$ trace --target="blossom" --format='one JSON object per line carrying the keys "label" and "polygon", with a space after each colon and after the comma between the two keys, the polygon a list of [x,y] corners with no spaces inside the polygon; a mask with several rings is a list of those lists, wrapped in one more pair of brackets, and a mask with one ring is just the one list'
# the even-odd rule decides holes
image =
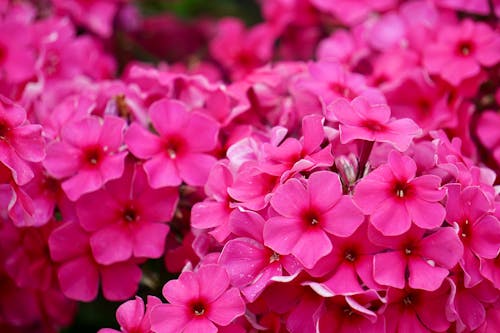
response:
{"label": "blossom", "polygon": [[388,163],[381,166],[366,176],[356,185],[353,200],[360,208],[364,214],[370,215],[370,223],[385,235],[400,235],[407,231],[413,223],[418,226],[425,229],[433,229],[439,227],[444,220],[445,210],[439,201],[444,198],[446,191],[440,187],[441,179],[434,175],[428,175],[416,176],[416,164],[410,157],[402,155],[393,150],[388,156]]}
{"label": "blossom", "polygon": [[132,124],[126,134],[125,141],[131,152],[139,158],[146,159],[144,167],[150,183],[153,188],[158,188],[168,186],[179,186],[184,180],[188,185],[202,186],[207,180],[211,166],[215,163],[216,159],[208,153],[216,147],[219,126],[214,120],[203,114],[195,112],[188,112],[183,104],[177,101],[162,99],[152,104],[149,110],[149,114],[153,126],[159,135],[155,135],[136,123]]}
{"label": "blossom", "polygon": [[[122,178],[108,182],[106,188],[83,196],[77,202],[76,209],[80,224],[87,231],[91,233],[90,244],[94,256],[97,262],[106,265],[128,260],[132,257],[139,258],[157,258],[161,256],[164,250],[166,236],[169,229],[165,223],[172,218],[178,199],[178,194],[176,188],[151,189],[141,168],[129,164]],[[100,209],[93,209],[99,205]]]}
{"label": "blossom", "polygon": [[370,141],[391,143],[397,149],[401,151],[407,150],[413,138],[421,134],[421,130],[412,120],[408,118],[393,120],[390,119],[391,112],[387,104],[370,104],[369,100],[363,97],[357,97],[349,103],[346,99],[339,99],[328,106],[331,111],[339,121],[340,138],[342,143],[347,143],[356,139],[360,139]]}
{"label": "blossom", "polygon": [[13,180],[19,185],[24,185],[34,177],[33,172],[28,162],[41,162],[45,157],[44,142],[41,135],[42,127],[37,124],[31,124],[27,121],[25,110],[0,94],[0,164],[4,165],[11,171]]}
{"label": "blossom", "polygon": [[116,310],[116,318],[120,326],[120,331],[105,328],[98,331],[98,333],[115,333],[119,332],[130,333],[150,333],[151,331],[150,315],[152,310],[156,305],[161,304],[161,300],[154,296],[148,296],[146,307],[142,298],[136,296],[135,298],[124,303]]}
{"label": "blossom", "polygon": [[479,74],[481,66],[490,67],[497,63],[500,59],[500,54],[498,51],[500,47],[500,37],[486,24],[465,19],[458,25],[448,25],[444,26],[438,35],[437,41],[427,46],[424,51],[423,61],[426,68],[433,74],[438,74],[444,79],[453,85],[457,86],[466,79]]}
{"label": "blossom", "polygon": [[244,314],[245,306],[237,288],[229,288],[229,277],[222,267],[215,265],[205,265],[195,272],[184,271],[177,280],[172,280],[166,283],[163,289],[163,296],[171,303],[158,305],[151,312],[151,324],[152,330],[158,333],[190,333],[201,332],[214,333],[218,331],[217,325],[222,326],[227,326],[236,318]]}
{"label": "blossom", "polygon": [[351,235],[363,221],[363,215],[353,203],[351,197],[342,194],[342,187],[337,174],[326,171],[321,171],[312,174],[310,178],[303,182],[298,179],[291,179],[277,188],[271,200],[271,206],[280,215],[269,218],[264,227],[264,238],[265,244],[278,253],[283,255],[292,254],[307,268],[312,268],[319,259],[327,255],[332,249],[332,243],[328,234],[347,237]]}
{"label": "blossom", "polygon": [[120,177],[124,169],[124,163],[127,152],[121,150],[123,134],[125,123],[122,119],[112,116],[105,116],[103,120],[94,116],[89,116],[81,120],[68,123],[61,129],[61,140],[51,142],[47,148],[47,157],[42,163],[52,177],[62,180],[62,189],[71,200],[75,201],[84,194],[95,191],[108,181]]}

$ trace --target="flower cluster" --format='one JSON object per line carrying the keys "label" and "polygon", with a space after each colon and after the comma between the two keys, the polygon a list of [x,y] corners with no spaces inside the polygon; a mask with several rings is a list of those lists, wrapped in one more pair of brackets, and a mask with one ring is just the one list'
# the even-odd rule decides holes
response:
{"label": "flower cluster", "polygon": [[[108,301],[126,301],[116,311],[117,329],[103,328],[99,332],[157,333],[332,332],[495,332],[500,330],[500,37],[498,23],[500,4],[494,1],[300,0],[259,1],[263,22],[247,28],[239,18],[208,19],[189,24],[168,16],[142,17],[133,1],[123,0],[78,0],[20,1],[0,0],[0,283],[0,332],[54,333],[73,322],[79,302],[92,302],[100,295]],[[124,40],[166,62],[155,65],[137,61],[122,44]],[[160,274],[151,270],[151,262],[161,263],[169,279],[157,281]]]}

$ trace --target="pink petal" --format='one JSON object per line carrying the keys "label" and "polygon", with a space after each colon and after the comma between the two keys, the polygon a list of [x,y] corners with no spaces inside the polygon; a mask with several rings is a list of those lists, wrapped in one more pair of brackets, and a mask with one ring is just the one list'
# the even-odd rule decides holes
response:
{"label": "pink petal", "polygon": [[218,325],[225,326],[229,325],[234,319],[244,314],[246,307],[243,301],[237,288],[231,288],[225,292],[218,298],[210,304],[209,309],[207,313],[207,317]]}
{"label": "pink petal", "polygon": [[396,149],[403,152],[407,150],[411,143],[414,137],[421,135],[422,131],[418,125],[412,120],[408,118],[401,119],[395,120],[387,124],[387,129],[384,131],[377,134],[376,137],[377,141],[392,143]]}
{"label": "pink petal", "polygon": [[269,263],[269,258],[266,258],[267,251],[263,245],[250,238],[237,238],[227,242],[222,251],[219,258],[219,263],[225,267],[231,279],[231,284],[239,288],[248,284],[254,280],[262,269]]}
{"label": "pink petal", "polygon": [[77,174],[63,182],[61,185],[62,188],[70,200],[75,201],[79,199],[82,195],[88,193],[98,190],[103,184],[103,180],[101,174],[97,170],[93,170],[81,169]]}
{"label": "pink petal", "polygon": [[177,280],[171,280],[166,283],[163,288],[162,292],[164,296],[171,304],[180,305],[188,305],[190,301],[199,297],[199,282],[194,272],[187,271],[183,272]]}
{"label": "pink petal", "polygon": [[90,243],[94,257],[99,264],[107,265],[126,260],[132,256],[133,245],[133,241],[128,229],[121,223],[117,224],[114,224],[99,230],[92,234],[90,238]]}
{"label": "pink petal", "polygon": [[158,188],[170,186],[179,186],[182,182],[182,180],[177,169],[177,166],[174,161],[168,158],[164,155],[156,155],[156,156],[144,163],[144,169],[148,177],[149,182],[152,188]]}
{"label": "pink petal", "polygon": [[413,179],[409,182],[414,186],[417,196],[421,199],[427,201],[434,202],[442,200],[447,193],[443,189],[439,189],[441,182],[441,178],[437,176],[433,175],[424,175]]}
{"label": "pink petal", "polygon": [[134,257],[139,258],[143,257],[146,258],[158,258],[162,255],[164,251],[166,238],[169,228],[167,225],[160,223],[148,223],[142,222],[131,228],[132,238],[133,236],[133,253]]}
{"label": "pink petal", "polygon": [[313,152],[319,148],[325,137],[322,122],[322,116],[318,115],[307,115],[302,120],[303,146],[303,150],[309,154]]}
{"label": "pink petal", "polygon": [[177,163],[180,176],[187,184],[195,186],[202,186],[206,184],[211,167],[217,162],[216,158],[210,155],[204,154],[195,153],[191,153],[183,156],[177,159]]}
{"label": "pink petal", "polygon": [[305,230],[300,224],[304,224],[301,220],[291,219],[283,217],[274,217],[269,219],[264,226],[264,237],[265,245],[271,248],[280,254],[290,254],[292,250],[302,236]]}
{"label": "pink petal", "polygon": [[83,256],[67,262],[61,265],[58,270],[58,277],[61,289],[65,295],[69,298],[81,301],[88,302],[93,300],[97,297],[98,289],[99,277],[97,269],[92,261],[89,257]]}
{"label": "pink petal", "polygon": [[154,332],[161,333],[176,333],[183,332],[184,328],[189,322],[192,319],[188,316],[188,312],[187,308],[173,305],[169,304],[159,304],[152,310],[150,318],[151,322],[151,328]]}
{"label": "pink petal", "polygon": [[374,271],[373,269],[374,280],[379,284],[391,286],[397,288],[404,288],[405,284],[405,279],[406,259],[401,252],[397,251],[398,252],[389,252],[376,254],[374,257]]}
{"label": "pink petal", "polygon": [[307,202],[303,199],[308,197],[308,194],[303,184],[298,179],[290,179],[282,185],[277,188],[271,199],[271,205],[280,215],[291,218],[300,217],[302,213],[308,209]]}
{"label": "pink petal", "polygon": [[400,235],[407,231],[411,226],[411,220],[406,208],[403,204],[393,199],[388,199],[372,215],[370,221],[374,227],[387,236],[393,236]]}
{"label": "pink petal", "polygon": [[230,214],[229,221],[233,234],[242,237],[248,237],[263,243],[263,233],[265,222],[261,215],[252,211],[247,211],[243,212],[236,209]]}
{"label": "pink petal", "polygon": [[423,238],[419,245],[418,254],[425,258],[433,260],[438,265],[450,269],[456,265],[463,254],[463,246],[455,231],[452,228],[447,227],[441,228],[438,231],[427,237]]}
{"label": "pink petal", "polygon": [[136,296],[134,300],[131,300],[124,303],[117,309],[116,313],[116,317],[118,322],[123,329],[130,331],[140,327],[144,315],[145,307],[142,298]]}
{"label": "pink petal", "polygon": [[[81,226],[86,230],[91,232],[102,228],[108,224],[114,223],[119,220],[117,217],[121,207],[118,202],[117,203],[108,191],[101,190],[83,196],[76,202],[76,210]],[[94,208],[99,207],[99,210]]]}
{"label": "pink petal", "polygon": [[161,151],[161,142],[159,138],[138,124],[136,123],[132,123],[127,131],[125,135],[125,141],[131,153],[136,157],[146,159],[151,157]]}
{"label": "pink petal", "polygon": [[213,301],[219,297],[229,286],[230,282],[229,276],[224,268],[220,266],[216,265],[207,265],[202,267],[197,271],[197,275],[199,280],[199,296],[204,299],[209,303]]}
{"label": "pink petal", "polygon": [[362,223],[364,220],[364,216],[358,208],[354,205],[351,196],[343,195],[336,205],[321,217],[321,225],[323,229],[336,236],[343,237],[347,237],[353,234]]}
{"label": "pink petal", "polygon": [[241,289],[242,293],[249,302],[254,302],[260,295],[264,291],[268,284],[272,283],[272,278],[283,274],[283,270],[279,262],[274,262],[263,269],[253,282],[249,285]]}
{"label": "pink petal", "polygon": [[141,269],[135,264],[128,262],[119,263],[108,266],[100,266],[100,270],[102,281],[102,288],[104,296],[107,300],[114,301],[121,301],[131,297],[137,292],[138,287],[142,274]]}
{"label": "pink petal", "polygon": [[338,98],[333,103],[328,106],[328,108],[342,124],[345,124],[354,126],[358,126],[362,123],[362,119],[359,114],[355,112],[348,100],[344,98]]}
{"label": "pink petal", "polygon": [[47,155],[44,161],[43,160],[43,165],[47,170],[49,174],[58,179],[70,176],[76,173],[80,166],[81,155],[81,151],[68,144],[64,142],[54,142],[47,147]]}
{"label": "pink petal", "polygon": [[291,253],[307,268],[312,268],[318,261],[320,259],[330,253],[332,249],[332,244],[328,236],[322,229],[318,228],[310,228],[303,233],[294,246]]}
{"label": "pink petal", "polygon": [[414,178],[416,173],[416,163],[409,157],[393,150],[389,155],[388,160],[388,164],[396,179],[401,181],[406,182]]}
{"label": "pink petal", "polygon": [[410,257],[408,263],[408,268],[410,273],[409,280],[409,287],[416,289],[422,289],[432,291],[437,289],[442,285],[443,281],[449,274],[449,270],[439,267],[434,267],[422,259],[414,257]]}
{"label": "pink petal", "polygon": [[308,180],[308,186],[310,206],[316,209],[320,212],[324,212],[328,211],[336,204],[338,200],[342,198],[342,186],[338,176],[336,173],[325,171],[319,171],[311,175]]}
{"label": "pink petal", "polygon": [[109,151],[115,151],[119,149],[122,144],[123,136],[126,124],[124,120],[121,118],[113,116],[106,116],[105,115],[99,139],[100,146],[107,147]]}
{"label": "pink petal", "polygon": [[11,131],[12,137],[11,143],[14,148],[19,156],[25,160],[33,162],[41,162],[45,158],[44,143],[41,132],[42,132],[42,127],[39,125],[24,125],[26,126],[17,127]]}
{"label": "pink petal", "polygon": [[211,118],[200,113],[194,112],[191,116],[189,123],[183,130],[187,139],[189,139],[188,143],[189,147],[192,152],[208,152],[212,150],[216,147],[217,141],[218,136],[219,126],[217,122]]}
{"label": "pink petal", "polygon": [[456,309],[461,319],[469,330],[474,330],[480,326],[484,321],[486,317],[486,313],[485,309],[483,305],[478,299],[474,297],[472,293],[467,291],[457,293],[455,299],[455,303]]}
{"label": "pink petal", "polygon": [[355,270],[353,265],[344,263],[342,263],[336,270],[330,278],[326,281],[324,283],[334,294],[338,294],[342,295],[360,292],[363,290],[360,285],[358,281],[358,277]]}
{"label": "pink petal", "polygon": [[444,221],[446,211],[443,206],[439,203],[433,203],[416,198],[416,199],[407,201],[406,206],[408,209],[409,214],[414,223],[418,226],[425,229],[433,229],[441,226]]}
{"label": "pink petal", "polygon": [[178,189],[173,187],[163,188],[151,190],[147,184],[148,189],[137,194],[137,206],[140,211],[140,216],[141,220],[151,222],[163,222],[171,220],[178,203],[179,198]]}
{"label": "pink petal", "polygon": [[81,148],[94,145],[98,143],[101,131],[101,127],[99,118],[94,116],[89,116],[78,121],[68,123],[62,128],[61,133],[62,140],[75,147]]}
{"label": "pink petal", "polygon": [[224,221],[228,221],[229,215],[231,211],[225,202],[206,201],[197,203],[193,206],[191,214],[191,226],[195,228],[206,229],[216,227],[222,225]]}
{"label": "pink petal", "polygon": [[186,128],[190,119],[190,114],[186,109],[185,105],[178,101],[168,99],[164,98],[155,102],[150,106],[149,115],[154,127],[161,136],[179,132]]}
{"label": "pink petal", "polygon": [[[202,317],[198,319],[193,319],[187,323],[185,327],[183,332],[188,333],[196,333],[201,332],[206,333],[204,332],[211,333],[216,333],[218,332],[218,328],[209,320],[203,317]],[[162,332],[157,332],[160,333]]]}
{"label": "pink petal", "polygon": [[356,186],[353,198],[354,201],[363,212],[365,214],[371,214],[377,210],[379,206],[383,204],[387,200],[391,197],[389,190],[390,185],[388,183],[366,179],[361,179]]}
{"label": "pink petal", "polygon": [[500,223],[495,217],[490,215],[487,215],[473,225],[473,229],[472,233],[471,248],[480,256],[484,258],[492,259],[496,257],[499,253],[500,249]]}
{"label": "pink petal", "polygon": [[51,233],[48,242],[51,258],[57,262],[63,262],[82,255],[88,250],[88,234],[82,229],[78,223],[74,222],[69,222],[60,226]]}

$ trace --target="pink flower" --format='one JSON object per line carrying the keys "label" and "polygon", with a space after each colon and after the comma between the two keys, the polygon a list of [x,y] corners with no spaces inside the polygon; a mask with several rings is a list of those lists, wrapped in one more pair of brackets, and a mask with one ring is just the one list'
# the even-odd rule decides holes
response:
{"label": "pink flower", "polygon": [[219,330],[216,325],[227,326],[236,318],[244,314],[245,306],[237,288],[229,288],[229,277],[224,269],[216,265],[205,265],[195,272],[184,271],[177,280],[172,280],[166,283],[163,289],[163,294],[170,304],[157,305],[152,311],[151,315],[152,331],[159,333],[195,333],[199,332],[210,333],[215,333]]}
{"label": "pink flower", "polygon": [[180,185],[184,181],[190,185],[199,186],[204,185],[207,180],[209,172],[216,159],[207,153],[214,149],[217,143],[219,125],[212,119],[198,112],[188,112],[183,104],[177,101],[162,99],[152,104],[149,110],[149,114],[153,126],[159,135],[155,135],[136,123],[132,124],[126,134],[125,140],[131,152],[139,158],[148,160],[143,164],[151,186],[155,188]]}
{"label": "pink flower", "polygon": [[120,326],[120,331],[112,329],[106,328],[99,330],[98,333],[116,333],[120,332],[127,333],[152,333],[151,328],[150,317],[152,309],[157,305],[162,304],[160,299],[154,296],[147,296],[147,303],[145,308],[143,299],[137,296],[136,296],[134,300],[130,300],[120,305],[116,312],[116,318]]}
{"label": "pink flower", "polygon": [[51,258],[60,265],[58,269],[58,278],[61,289],[65,296],[71,299],[87,302],[94,300],[97,296],[100,279],[104,296],[107,300],[117,301],[126,299],[134,295],[137,290],[142,273],[140,268],[134,263],[130,261],[118,263],[106,266],[98,264],[93,258],[89,243],[89,234],[82,229],[78,223],[68,221],[53,231],[49,238],[49,245]]}
{"label": "pink flower", "polygon": [[423,61],[425,66],[431,74],[438,74],[444,79],[453,85],[457,86],[466,79],[479,74],[481,66],[488,67],[493,66],[500,61],[500,36],[486,24],[467,19],[462,21],[460,25],[450,25],[443,27],[441,31],[437,34],[437,41],[424,49]]}
{"label": "pink flower", "polygon": [[13,180],[19,185],[24,185],[34,177],[33,172],[28,162],[41,162],[45,157],[44,142],[41,135],[42,127],[37,124],[28,124],[25,110],[15,104],[1,95],[0,96],[0,164],[4,165],[11,171]]}
{"label": "pink flower", "polygon": [[[176,188],[151,189],[147,181],[146,176],[141,168],[130,163],[122,178],[108,182],[105,188],[81,197],[76,204],[76,210],[81,226],[87,231],[92,233],[90,237],[90,244],[94,256],[97,262],[107,265],[128,260],[132,257],[137,258],[158,258],[163,254],[166,236],[169,229],[165,223],[172,218],[178,199],[178,192]],[[94,207],[101,207],[99,210]]]}
{"label": "pink flower", "polygon": [[124,119],[112,116],[107,116],[103,119],[93,116],[89,116],[81,120],[68,123],[61,131],[61,141],[54,141],[47,147],[47,156],[43,163],[49,174],[55,178],[63,180],[62,187],[68,197],[74,202],[84,194],[95,191],[110,180],[118,178],[123,174],[124,162],[127,152],[121,150],[123,133],[125,126]]}
{"label": "pink flower", "polygon": [[[446,227],[441,228],[430,234],[426,234],[425,230],[413,226],[408,232],[400,236],[387,237],[380,234],[375,230],[370,234],[370,238],[373,243],[386,248],[384,252],[375,254],[373,264],[373,276],[375,281],[380,284],[400,288],[407,286],[414,289],[422,289],[432,291],[438,289],[449,274],[449,269],[453,268],[459,261],[463,253],[463,247],[456,233],[452,228]],[[439,243],[439,247],[434,245]]]}
{"label": "pink flower", "polygon": [[331,234],[343,237],[350,236],[364,220],[362,214],[353,203],[351,198],[342,194],[342,187],[337,174],[326,171],[321,171],[312,174],[308,180],[291,179],[277,188],[271,200],[271,205],[279,215],[269,219],[264,226],[264,238],[265,244],[278,253],[283,255],[292,254],[307,268],[312,268],[319,259],[327,255],[332,249],[332,242],[327,234]]}
{"label": "pink flower", "polygon": [[390,120],[391,112],[387,104],[370,104],[370,101],[363,97],[358,97],[350,102],[345,99],[338,99],[328,107],[340,123],[339,127],[341,142],[345,144],[356,139],[379,142],[391,143],[395,148],[401,151],[407,150],[413,138],[421,134],[421,129],[415,124],[413,120],[407,118],[394,120]]}
{"label": "pink flower", "polygon": [[400,235],[407,231],[413,223],[424,229],[433,229],[438,227],[444,222],[445,208],[438,202],[445,197],[446,192],[439,187],[442,179],[433,175],[425,175],[416,177],[416,164],[410,157],[402,155],[394,150],[389,154],[388,162],[370,173],[357,184],[353,198],[356,204],[360,207],[364,214],[370,215],[370,223],[386,236]]}

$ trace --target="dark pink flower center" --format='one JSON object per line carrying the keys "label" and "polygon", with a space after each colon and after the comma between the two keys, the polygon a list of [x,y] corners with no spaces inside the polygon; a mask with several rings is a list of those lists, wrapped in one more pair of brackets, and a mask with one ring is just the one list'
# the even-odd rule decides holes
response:
{"label": "dark pink flower center", "polygon": [[307,226],[311,227],[315,227],[319,225],[320,221],[319,213],[318,215],[315,211],[310,210],[303,213],[305,214],[302,215],[302,219],[306,224]]}
{"label": "dark pink flower center", "polygon": [[245,68],[252,68],[257,66],[258,65],[258,61],[253,54],[245,51],[241,51],[235,56],[236,63]]}
{"label": "dark pink flower center", "polygon": [[461,225],[460,229],[460,233],[459,235],[465,242],[465,240],[469,240],[472,234],[472,226],[469,220],[467,218]]}
{"label": "dark pink flower center", "polygon": [[369,119],[367,119],[363,121],[362,126],[373,132],[381,132],[386,130],[386,126],[383,124],[377,121]]}
{"label": "dark pink flower center", "polygon": [[353,99],[357,95],[353,93],[351,89],[341,84],[336,82],[333,82],[329,84],[328,87],[331,91],[339,95],[348,99]]}
{"label": "dark pink flower center", "polygon": [[418,295],[414,293],[409,293],[404,297],[401,299],[403,306],[408,307],[412,307],[416,305],[418,301]]}
{"label": "dark pink flower center", "polygon": [[205,304],[201,301],[196,301],[198,302],[194,302],[191,306],[191,309],[192,313],[196,316],[201,316],[206,312],[206,308]]}
{"label": "dark pink flower center", "polygon": [[346,249],[344,252],[344,259],[352,263],[352,262],[356,261],[356,260],[358,256],[355,250],[351,249]]}
{"label": "dark pink flower center", "polygon": [[132,206],[127,206],[123,211],[122,213],[122,217],[125,222],[135,222],[138,218],[138,213],[136,209]]}
{"label": "dark pink flower center", "polygon": [[459,43],[458,43],[456,51],[459,56],[466,57],[470,56],[471,54],[474,50],[474,46],[472,42],[468,41],[463,41]]}
{"label": "dark pink flower center", "polygon": [[7,50],[6,46],[1,43],[0,44],[0,64],[3,64],[5,61],[7,57]]}
{"label": "dark pink flower center", "polygon": [[102,160],[104,153],[101,147],[97,146],[95,147],[88,147],[84,152],[84,161],[87,165],[92,166],[97,166]]}
{"label": "dark pink flower center", "polygon": [[393,193],[397,198],[402,199],[407,198],[411,196],[413,192],[412,187],[411,185],[405,182],[401,181],[396,181],[393,186],[392,189],[393,189]]}
{"label": "dark pink flower center", "polygon": [[166,153],[170,159],[175,159],[180,155],[183,150],[185,145],[184,142],[181,138],[175,137],[170,137],[165,141],[164,148],[166,152]]}
{"label": "dark pink flower center", "polygon": [[2,122],[0,122],[0,140],[7,140],[7,139],[9,128],[7,125]]}

